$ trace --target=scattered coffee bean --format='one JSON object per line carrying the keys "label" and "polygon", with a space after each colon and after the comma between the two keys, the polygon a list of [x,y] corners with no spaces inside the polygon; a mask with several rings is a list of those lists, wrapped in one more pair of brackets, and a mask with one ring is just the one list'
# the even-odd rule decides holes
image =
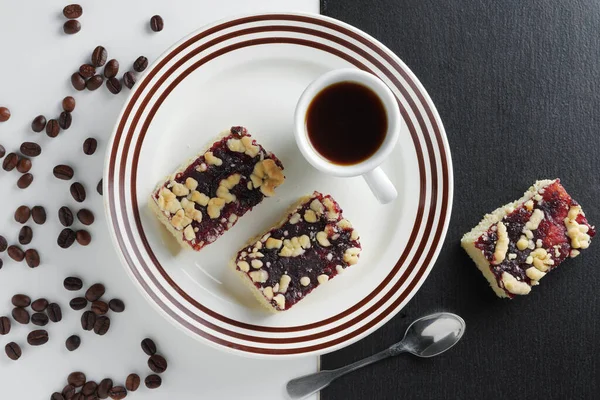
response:
{"label": "scattered coffee bean", "polygon": [[20,262],[24,260],[25,256],[25,252],[19,247],[15,245],[12,245],[8,247],[8,254],[10,258],[11,258],[15,261]]}
{"label": "scattered coffee bean", "polygon": [[121,386],[116,386],[111,388],[109,392],[109,396],[114,400],[120,400],[124,399],[127,395],[127,389]]}
{"label": "scattered coffee bean", "polygon": [[83,309],[87,306],[88,302],[84,297],[77,297],[72,299],[69,303],[70,307],[74,310],[78,311]]}
{"label": "scattered coffee bean", "polygon": [[25,189],[29,187],[33,181],[34,177],[31,173],[24,173],[17,181],[17,187],[20,189]]}
{"label": "scattered coffee bean", "polygon": [[89,225],[93,224],[94,220],[94,215],[90,210],[86,209],[82,209],[77,212],[77,216],[80,222],[85,225]]}
{"label": "scattered coffee bean", "polygon": [[46,118],[42,115],[38,115],[40,116],[35,117],[31,124],[31,129],[35,132],[42,132],[46,126]]}
{"label": "scattered coffee bean", "polygon": [[33,237],[33,233],[32,229],[28,226],[23,226],[19,232],[18,236],[18,240],[21,245],[26,245],[30,243]]}
{"label": "scattered coffee bean", "polygon": [[40,155],[42,151],[41,147],[37,143],[31,142],[23,142],[20,147],[20,149],[21,153],[29,157],[36,157]]}
{"label": "scattered coffee bean", "polygon": [[31,322],[35,325],[40,326],[44,326],[48,324],[49,318],[45,313],[41,312],[36,312],[38,313],[34,313],[31,317]]}
{"label": "scattered coffee bean", "polygon": [[70,192],[75,201],[79,202],[83,202],[86,198],[86,194],[85,189],[82,184],[78,182],[74,182],[70,187]]}
{"label": "scattered coffee bean", "polygon": [[69,228],[66,228],[62,230],[57,239],[57,242],[58,246],[65,249],[69,247],[75,242],[76,236],[75,232]]}
{"label": "scattered coffee bean", "polygon": [[140,380],[141,382],[139,375],[132,373],[126,378],[126,384],[125,386],[128,391],[132,392],[136,391],[139,388],[140,384]]}
{"label": "scattered coffee bean", "polygon": [[91,240],[92,240],[91,235],[88,231],[84,230],[78,230],[76,233],[76,239],[78,243],[82,246],[86,246],[90,244]]}
{"label": "scattered coffee bean", "polygon": [[132,72],[126,72],[123,77],[123,83],[127,88],[132,89],[136,81],[136,79]]}
{"label": "scattered coffee bean", "polygon": [[105,293],[105,287],[102,283],[97,283],[89,287],[85,294],[85,297],[88,301],[93,302],[99,300]]}
{"label": "scattered coffee bean", "polygon": [[0,335],[5,335],[9,333],[11,329],[11,322],[9,318],[5,316],[1,316],[3,317],[0,317]]}
{"label": "scattered coffee bean", "polygon": [[0,107],[0,122],[5,122],[9,120],[11,116],[11,113],[9,109],[5,107]]}
{"label": "scattered coffee bean", "polygon": [[46,310],[48,306],[48,300],[44,298],[42,298],[35,300],[31,305],[32,309],[36,312],[42,312]]}
{"label": "scattered coffee bean", "polygon": [[83,387],[81,393],[86,396],[88,396],[96,392],[98,386],[96,382],[92,381],[88,381]]}
{"label": "scattered coffee bean", "polygon": [[86,82],[84,78],[77,72],[75,72],[71,77],[71,81],[72,85],[76,90],[80,91],[84,90],[86,86]]}
{"label": "scattered coffee bean", "polygon": [[29,172],[32,166],[32,164],[31,160],[25,157],[22,157],[17,164],[17,171],[21,173],[25,173]]}
{"label": "scattered coffee bean", "polygon": [[19,160],[19,156],[17,154],[13,153],[9,153],[6,157],[3,162],[3,169],[6,171],[12,171],[17,165]]}
{"label": "scattered coffee bean", "polygon": [[103,181],[101,178],[96,187],[97,192],[102,196],[103,194]]}
{"label": "scattered coffee bean", "polygon": [[73,215],[71,211],[68,207],[64,206],[59,209],[58,214],[59,220],[62,225],[66,227],[70,227],[73,223],[74,219]]}
{"label": "scattered coffee bean", "polygon": [[22,224],[26,223],[29,219],[31,215],[31,211],[29,207],[24,205],[18,207],[14,214],[14,220]]}
{"label": "scattered coffee bean", "polygon": [[155,374],[154,374],[147,376],[145,379],[145,384],[148,389],[155,389],[160,387],[162,383],[162,378]]}
{"label": "scattered coffee bean", "polygon": [[37,268],[40,264],[40,260],[39,253],[34,249],[29,249],[25,251],[25,260],[27,264],[30,268]]}
{"label": "scattered coffee bean", "polygon": [[79,69],[79,73],[82,77],[86,78],[90,78],[96,74],[96,69],[93,65],[87,64],[82,64]]}
{"label": "scattered coffee bean", "polygon": [[25,325],[29,323],[30,321],[30,316],[28,311],[24,308],[19,307],[15,307],[12,311],[12,316],[15,321],[21,324]]}
{"label": "scattered coffee bean", "polygon": [[98,386],[97,393],[97,394],[100,399],[104,399],[108,398],[110,390],[113,386],[113,382],[111,379],[107,378],[102,380]]}
{"label": "scattered coffee bean", "polygon": [[47,311],[46,311],[50,320],[51,321],[55,323],[60,322],[62,319],[62,311],[60,306],[56,303],[50,303],[48,306]]}
{"label": "scattered coffee bean", "polygon": [[45,330],[34,330],[29,333],[27,337],[27,342],[32,346],[37,346],[42,345],[48,342],[49,337],[48,336],[48,332]]}
{"label": "scattered coffee bean", "polygon": [[81,279],[76,277],[68,277],[64,279],[63,284],[64,288],[70,291],[77,291],[81,289],[83,285],[83,283]]}
{"label": "scattered coffee bean", "polygon": [[104,315],[108,312],[109,308],[108,304],[106,302],[99,300],[92,302],[91,311],[93,312],[97,315]]}
{"label": "scattered coffee bean", "polygon": [[19,359],[21,357],[22,353],[20,346],[16,343],[15,342],[11,342],[5,345],[5,351],[7,355],[10,359],[15,361]]}
{"label": "scattered coffee bean", "polygon": [[105,65],[108,55],[107,50],[102,46],[97,46],[92,53],[91,60],[92,64],[96,67],[101,67]]}
{"label": "scattered coffee bean", "polygon": [[83,152],[87,155],[91,155],[95,153],[97,146],[97,140],[93,138],[88,138],[84,141],[83,146]]}
{"label": "scattered coffee bean", "polygon": [[106,83],[106,86],[109,91],[113,94],[118,94],[122,90],[122,86],[120,81],[115,77],[111,78],[109,78]]}
{"label": "scattered coffee bean", "polygon": [[66,96],[62,101],[62,107],[65,112],[73,112],[76,106],[76,100],[71,96]]}
{"label": "scattered coffee bean", "polygon": [[104,80],[102,76],[100,75],[95,75],[89,79],[86,83],[86,88],[91,91],[95,91],[96,90],[100,87],[102,86]]}
{"label": "scattered coffee bean", "polygon": [[67,400],[72,400],[75,393],[76,388],[73,386],[69,384],[67,384],[63,389],[61,393],[64,397]]}
{"label": "scattered coffee bean", "polygon": [[150,22],[150,26],[153,32],[159,32],[163,30],[164,26],[164,22],[161,16],[159,15],[155,15],[151,18]]}
{"label": "scattered coffee bean", "polygon": [[163,373],[167,368],[167,362],[165,358],[157,354],[153,354],[148,360],[148,365],[151,370],[156,373]]}
{"label": "scattered coffee bean", "polygon": [[81,29],[81,24],[76,20],[73,19],[66,21],[63,26],[63,32],[70,35],[78,33]]}
{"label": "scattered coffee bean", "polygon": [[156,346],[153,340],[149,338],[146,338],[142,340],[141,345],[143,351],[149,356],[151,356],[155,354],[157,350]]}
{"label": "scattered coffee bean", "polygon": [[53,168],[53,173],[56,178],[63,180],[69,180],[73,178],[74,174],[74,170],[70,166],[60,164],[62,165],[58,165]]}
{"label": "scattered coffee bean", "polygon": [[110,327],[110,320],[108,317],[104,316],[98,316],[94,325],[94,332],[99,335],[103,335],[107,333]]}
{"label": "scattered coffee bean", "polygon": [[83,329],[87,331],[91,331],[93,329],[96,322],[96,314],[90,311],[86,311],[82,314],[81,319],[81,325]]}
{"label": "scattered coffee bean", "polygon": [[51,396],[50,400],[65,400],[65,398],[62,394],[58,392],[54,392]]}
{"label": "scattered coffee bean", "polygon": [[31,298],[28,296],[24,294],[16,294],[12,296],[11,301],[12,305],[16,307],[23,307],[21,308],[28,307],[31,303]]}
{"label": "scattered coffee bean", "polygon": [[45,130],[46,128],[46,133],[49,137],[53,138],[57,137],[60,132],[60,126],[58,121],[54,119],[50,119],[47,124]]}
{"label": "scattered coffee bean", "polygon": [[73,351],[79,348],[81,341],[80,337],[76,335],[72,335],[66,339],[65,345],[66,347],[69,351]]}
{"label": "scattered coffee bean", "polygon": [[123,301],[119,299],[111,299],[109,303],[109,307],[113,312],[120,313],[124,311],[125,309],[125,305]]}
{"label": "scattered coffee bean", "polygon": [[3,158],[5,156],[6,152],[5,147],[2,145],[0,145],[0,158]]}
{"label": "scattered coffee bean", "polygon": [[3,265],[3,261],[0,257],[0,269],[2,269]]}
{"label": "scattered coffee bean", "polygon": [[31,211],[32,217],[34,222],[39,225],[43,225],[46,221],[46,212],[44,207],[42,206],[34,206]]}
{"label": "scattered coffee bean", "polygon": [[72,123],[72,114],[69,112],[63,111],[60,115],[58,120],[60,128],[64,130],[68,130],[70,127]]}
{"label": "scattered coffee bean", "polygon": [[111,59],[106,65],[104,69],[104,76],[107,78],[111,78],[115,77],[118,73],[119,69],[119,62],[115,59]]}
{"label": "scattered coffee bean", "polygon": [[69,384],[76,388],[82,387],[85,383],[86,381],[86,377],[84,373],[80,372],[74,372],[69,375],[67,380],[68,384]]}
{"label": "scattered coffee bean", "polygon": [[3,252],[7,249],[8,245],[6,238],[4,236],[0,235],[0,252]]}
{"label": "scattered coffee bean", "polygon": [[76,19],[82,16],[83,12],[81,5],[77,4],[71,4],[66,6],[65,6],[63,10],[63,14],[66,18],[71,19]]}
{"label": "scattered coffee bean", "polygon": [[138,72],[142,72],[147,68],[148,64],[148,59],[144,56],[139,56],[134,62],[133,67],[134,71]]}

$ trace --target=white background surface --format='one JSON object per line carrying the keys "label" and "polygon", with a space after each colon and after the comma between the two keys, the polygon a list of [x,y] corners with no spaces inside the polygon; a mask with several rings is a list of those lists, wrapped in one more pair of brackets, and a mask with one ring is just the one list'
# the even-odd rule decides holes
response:
{"label": "white background surface", "polygon": [[[150,372],[146,364],[147,357],[139,347],[140,340],[148,336],[154,338],[160,351],[169,360],[169,368],[163,376],[163,386],[154,392],[142,387],[128,398],[159,399],[284,399],[284,384],[290,378],[317,370],[317,358],[286,361],[260,361],[232,356],[200,344],[168,323],[146,302],[122,269],[111,243],[105,223],[101,197],[94,189],[102,174],[103,153],[118,113],[127,96],[128,88],[115,97],[103,87],[94,92],[76,92],[69,83],[69,77],[81,64],[87,62],[94,47],[100,44],[107,48],[110,59],[117,58],[121,64],[120,77],[140,54],[147,56],[150,62],[176,40],[213,20],[242,13],[266,11],[318,11],[318,0],[204,1],[83,1],[82,31],[71,37],[62,33],[62,8],[68,3],[55,0],[28,2],[0,0],[0,36],[2,43],[0,58],[0,105],[9,107],[13,115],[8,122],[0,123],[0,142],[8,152],[16,151],[23,141],[36,141],[43,146],[42,155],[33,160],[34,182],[27,190],[20,190],[15,186],[20,173],[0,170],[0,233],[12,244],[16,244],[20,225],[13,220],[13,211],[20,205],[44,205],[49,219],[43,227],[30,222],[35,238],[26,248],[37,248],[43,263],[35,270],[13,261],[4,253],[0,254],[5,264],[0,271],[0,315],[9,315],[12,309],[10,298],[15,293],[25,293],[33,298],[45,297],[62,305],[64,319],[59,323],[46,326],[51,339],[46,345],[36,348],[26,345],[26,334],[37,327],[14,324],[10,334],[0,338],[0,347],[13,340],[22,346],[23,356],[15,363],[0,352],[0,383],[3,391],[2,398],[47,399],[53,391],[61,391],[69,372],[83,370],[92,381],[110,377],[117,383],[123,384],[128,373],[135,372],[143,378]],[[110,314],[112,324],[109,333],[102,337],[82,330],[79,321],[81,313],[70,309],[67,304],[74,294],[63,289],[62,280],[69,275],[82,277],[86,286],[102,281],[107,287],[106,300],[117,296],[125,301],[127,309],[123,314]],[[62,228],[58,222],[57,209],[66,204],[75,212],[82,207],[92,209],[97,221],[89,229],[94,239],[88,248],[77,246],[64,250],[57,247],[56,238]],[[49,118],[58,118],[62,98],[72,94],[77,100],[72,127],[54,139],[32,132],[29,127],[32,119],[40,113]],[[73,165],[76,179],[87,188],[87,200],[81,204],[76,204],[69,194],[69,183],[52,177],[52,166],[63,163]],[[94,156],[85,156],[80,147],[86,137],[96,137],[100,143]],[[148,25],[149,18],[155,14],[163,15],[166,29],[159,33],[150,32]],[[71,333],[82,337],[82,346],[71,354],[65,349],[64,342]]]}

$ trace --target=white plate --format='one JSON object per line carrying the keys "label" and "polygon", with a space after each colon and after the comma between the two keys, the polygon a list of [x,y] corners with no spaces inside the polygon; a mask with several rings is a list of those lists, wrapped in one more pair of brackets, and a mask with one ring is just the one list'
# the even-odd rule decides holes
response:
{"label": "white plate", "polygon": [[[138,82],[121,115],[107,153],[104,194],[110,229],[125,267],[141,290],[166,318],[195,337],[223,349],[252,356],[285,357],[326,353],[350,344],[381,326],[405,305],[425,280],[442,246],[450,216],[453,190],[451,159],[442,123],[427,93],[409,69],[383,45],[357,29],[327,17],[303,14],[260,14],[219,22],[192,34],[168,50]],[[380,206],[361,178],[334,178],[320,174],[303,159],[294,142],[292,130],[294,106],[302,91],[312,80],[328,70],[352,66],[370,71],[386,82],[397,97],[405,125],[393,155],[382,165],[401,193],[393,204]],[[220,239],[199,253],[179,250],[174,241],[148,210],[147,198],[158,181],[213,140],[220,131],[234,125],[245,125],[258,141],[283,160],[287,179],[274,198],[266,199]],[[314,190],[332,194],[360,234],[363,251],[359,263],[313,293],[289,311],[272,315],[264,311],[226,263],[247,240],[270,226],[294,200]]]}

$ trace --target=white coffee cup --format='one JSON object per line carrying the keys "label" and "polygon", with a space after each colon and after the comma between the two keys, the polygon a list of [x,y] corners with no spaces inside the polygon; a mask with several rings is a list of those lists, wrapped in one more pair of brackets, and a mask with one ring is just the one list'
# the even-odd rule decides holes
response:
{"label": "white coffee cup", "polygon": [[[321,171],[335,176],[344,177],[362,176],[377,199],[381,204],[386,204],[394,200],[398,194],[396,188],[380,167],[383,162],[392,152],[398,139],[402,119],[398,107],[397,100],[387,85],[381,80],[372,74],[358,69],[350,68],[334,70],[324,74],[311,83],[302,94],[296,106],[294,133],[297,144],[302,154],[311,165]],[[380,147],[368,158],[358,163],[350,165],[341,165],[333,163],[321,155],[312,145],[308,135],[306,124],[307,111],[312,101],[323,89],[340,82],[352,82],[360,84],[372,90],[380,99],[384,107],[387,118],[387,129],[385,137]]]}

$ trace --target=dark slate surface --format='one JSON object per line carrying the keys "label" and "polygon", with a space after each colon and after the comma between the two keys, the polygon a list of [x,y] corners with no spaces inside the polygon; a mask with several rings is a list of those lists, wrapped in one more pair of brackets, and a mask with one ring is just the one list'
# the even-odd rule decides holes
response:
{"label": "dark slate surface", "polygon": [[339,367],[380,350],[400,339],[408,323],[419,316],[444,309],[464,316],[468,328],[462,343],[438,358],[422,360],[403,355],[342,378],[323,392],[322,399],[502,399],[506,398],[575,399],[600,399],[600,242],[597,238],[589,250],[545,277],[530,295],[510,301],[498,299],[459,245],[460,237],[477,223],[483,214],[519,197],[536,179],[560,177],[570,194],[582,204],[590,221],[600,226],[600,135],[598,127],[600,107],[600,3],[596,0],[529,0],[525,1],[481,0],[327,0],[322,3],[322,13],[343,20],[373,35],[397,53],[421,80],[437,106],[447,132],[453,156],[455,180],[454,208],[445,246],[429,278],[407,307],[385,326],[357,344],[322,358],[323,369]]}

